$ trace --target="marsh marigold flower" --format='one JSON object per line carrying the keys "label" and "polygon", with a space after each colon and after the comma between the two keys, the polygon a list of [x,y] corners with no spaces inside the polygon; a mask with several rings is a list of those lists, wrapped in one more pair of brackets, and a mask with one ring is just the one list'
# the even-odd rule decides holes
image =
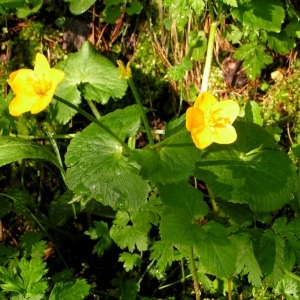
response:
{"label": "marsh marigold flower", "polygon": [[29,111],[33,114],[39,113],[47,107],[52,100],[54,94],[58,84],[64,79],[64,72],[57,69],[51,68],[45,56],[37,52],[36,56],[34,70],[28,69],[20,69],[10,74],[8,82],[16,96],[14,97],[9,106],[9,113],[14,116],[19,116],[24,113]]}
{"label": "marsh marigold flower", "polygon": [[228,144],[232,143],[237,139],[237,135],[235,129],[232,124],[239,114],[239,105],[233,100],[218,101],[213,95],[207,92],[204,92],[199,95],[193,107],[188,108],[186,114],[186,129],[191,132],[192,138],[197,148],[204,149],[213,143],[224,144]]}

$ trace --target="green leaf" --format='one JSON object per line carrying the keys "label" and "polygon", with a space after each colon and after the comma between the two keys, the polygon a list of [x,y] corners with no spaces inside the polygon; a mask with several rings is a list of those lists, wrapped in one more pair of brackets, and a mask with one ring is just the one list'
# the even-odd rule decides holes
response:
{"label": "green leaf", "polygon": [[222,2],[233,7],[237,7],[238,6],[237,1],[238,0],[222,0]]}
{"label": "green leaf", "polygon": [[0,139],[0,166],[1,166],[23,159],[31,159],[44,160],[54,164],[56,166],[61,170],[64,171],[62,167],[58,161],[55,155],[46,147],[42,147],[36,143],[31,141],[16,138],[1,136]]}
{"label": "green leaf", "polygon": [[93,252],[98,254],[99,257],[103,255],[106,250],[109,249],[112,243],[111,237],[110,237],[107,223],[102,221],[98,222],[94,220],[94,228],[89,228],[86,232],[85,230],[85,234],[90,236],[92,238],[91,239],[95,240],[100,239],[94,247],[94,251]]}
{"label": "green leaf", "polygon": [[174,129],[166,130],[165,138],[161,143],[156,144],[155,148],[146,147],[142,149],[134,150],[132,154],[132,159],[135,159],[141,165],[140,175],[145,179],[147,179],[154,183],[158,182],[163,183],[169,183],[188,179],[193,172],[195,166],[195,162],[201,159],[201,151],[196,148],[192,140],[190,132],[187,131],[185,127],[185,121],[184,120]]}
{"label": "green leaf", "polygon": [[124,262],[124,264],[123,265],[126,271],[127,272],[131,271],[134,267],[140,267],[141,263],[141,256],[137,254],[133,254],[125,252],[122,252],[120,256],[118,261],[120,262]]}
{"label": "green leaf", "polygon": [[162,201],[165,207],[161,217],[160,228],[160,234],[163,240],[174,244],[191,245],[199,243],[203,238],[203,230],[201,225],[200,227],[201,218],[208,213],[208,205],[203,200],[203,194],[184,181],[180,182],[159,186]]}
{"label": "green leaf", "polygon": [[62,282],[56,283],[50,295],[49,300],[82,300],[86,298],[89,294],[89,293],[91,286],[87,283],[85,279],[79,279],[77,278],[75,282]]}
{"label": "green leaf", "polygon": [[[275,288],[275,293],[282,295],[287,299],[289,300],[294,299],[299,299],[300,297],[300,290],[299,281],[298,281],[295,279],[286,274],[284,274],[280,280]],[[291,296],[293,297],[288,297]]]}
{"label": "green leaf", "polygon": [[191,70],[193,66],[193,64],[191,60],[187,57],[184,57],[181,64],[178,64],[169,68],[167,71],[167,77],[170,78],[171,78],[176,81],[181,80],[184,76],[186,72]]}
{"label": "green leaf", "polygon": [[268,45],[271,50],[273,50],[282,55],[284,55],[290,52],[290,50],[294,48],[296,45],[295,39],[291,37],[287,36],[286,31],[283,31],[279,33],[272,33],[268,34]]}
{"label": "green leaf", "polygon": [[261,284],[262,273],[259,265],[253,251],[253,242],[250,238],[248,233],[243,233],[236,235],[234,240],[237,242],[238,252],[236,268],[236,274],[247,274],[249,283],[250,283],[254,286],[260,286]]}
{"label": "green leaf", "polygon": [[48,212],[50,221],[57,226],[63,226],[72,216],[73,218],[75,214],[80,212],[80,208],[78,203],[70,203],[73,199],[74,195],[72,191],[68,190],[66,192],[58,197],[50,203]]}
{"label": "green leaf", "polygon": [[237,49],[233,56],[236,59],[243,60],[243,65],[244,69],[251,80],[253,80],[259,75],[260,75],[262,69],[266,66],[272,63],[273,59],[270,55],[264,52],[264,48],[262,45],[258,45],[257,42],[251,42],[253,43],[246,44]]}
{"label": "green leaf", "polygon": [[200,61],[204,56],[206,52],[207,48],[207,40],[206,35],[204,31],[197,31],[199,32],[194,31],[190,31],[189,34],[188,38],[189,48],[189,54],[192,60],[195,61]]}
{"label": "green leaf", "polygon": [[247,101],[245,107],[245,118],[248,122],[257,124],[260,126],[264,125],[263,124],[263,120],[261,116],[260,109],[259,105],[254,101]]}
{"label": "green leaf", "polygon": [[210,221],[203,226],[202,227],[205,233],[203,237],[201,242],[194,245],[196,253],[199,256],[200,262],[204,267],[207,273],[211,274],[218,277],[227,277],[233,274],[235,270],[235,266],[237,257],[237,250],[235,244],[228,238],[228,234],[226,228],[219,224],[214,221]]}
{"label": "green leaf", "polygon": [[[127,157],[123,156],[122,151],[122,146],[112,136],[95,124],[91,124],[73,138],[69,146],[65,157],[68,168],[66,175],[66,182],[71,190],[77,195],[82,195],[89,199],[93,198],[105,205],[108,205],[115,209],[138,210],[147,200],[149,188],[148,183],[138,175],[140,167],[132,160],[129,162]],[[121,110],[117,110],[101,119],[102,122],[124,141],[126,137],[134,135],[138,131],[140,123],[140,111],[138,105],[134,105]]]}
{"label": "green leaf", "polygon": [[109,6],[105,8],[103,12],[104,20],[106,22],[110,24],[115,24],[118,18],[121,17],[122,13],[121,7],[119,6]]}
{"label": "green leaf", "polygon": [[276,286],[283,274],[284,266],[284,240],[279,236],[269,229],[262,233],[258,232],[254,234],[254,253],[257,260],[260,266],[263,275],[271,286]]}
{"label": "green leaf", "polygon": [[111,237],[118,246],[122,249],[128,248],[130,252],[133,252],[136,247],[139,251],[143,251],[147,250],[148,246],[148,238],[146,234],[140,231],[137,227],[129,225],[124,227],[113,226],[110,230],[110,235]]}
{"label": "green leaf", "polygon": [[298,19],[295,18],[291,20],[284,29],[285,33],[286,31],[287,36],[292,37],[300,38],[300,23]]}
{"label": "green leaf", "polygon": [[48,247],[46,243],[46,241],[40,240],[43,238],[42,234],[38,232],[28,231],[20,238],[19,247],[26,253],[32,257],[42,257],[45,255],[44,250],[46,250]]}
{"label": "green leaf", "polygon": [[249,26],[253,30],[259,29],[263,29],[267,31],[279,32],[281,30],[281,26],[284,20],[285,16],[285,11],[281,0],[268,0],[267,4],[263,1],[259,0],[255,0],[243,1],[239,0],[239,4],[236,8],[232,9],[232,15],[243,23],[244,26]]}
{"label": "green leaf", "polygon": [[43,0],[27,0],[29,1],[25,1],[25,2],[27,5],[18,9],[17,10],[17,17],[20,18],[24,18],[31,14],[33,14],[39,11],[43,4]]}
{"label": "green leaf", "polygon": [[173,243],[169,241],[161,240],[159,241],[155,241],[151,247],[150,250],[151,250],[150,259],[155,259],[156,261],[156,265],[158,269],[161,273],[165,271],[168,266],[171,266],[172,262],[175,260],[174,255],[174,251]]}
{"label": "green leaf", "polygon": [[129,16],[136,14],[140,14],[141,10],[142,12],[143,7],[140,1],[134,1],[132,2],[131,2],[129,7],[126,9],[126,13],[127,12]]}
{"label": "green leaf", "polygon": [[241,30],[239,28],[232,24],[229,24],[226,28],[224,33],[224,38],[229,41],[233,43],[234,44],[236,44],[240,42],[242,38],[243,34]]}
{"label": "green leaf", "polygon": [[96,1],[97,0],[65,0],[65,2],[71,2],[69,8],[72,14],[74,15],[78,15],[82,14],[90,8]]}
{"label": "green leaf", "polygon": [[[205,7],[205,2],[202,0],[189,0],[189,4],[194,11],[196,15],[200,16],[202,13]],[[236,0],[232,0],[230,1],[234,1]]]}
{"label": "green leaf", "polygon": [[165,7],[169,7],[169,12],[172,18],[176,21],[176,25],[179,30],[181,31],[187,23],[188,17],[189,19],[192,15],[192,11],[190,8],[189,4],[189,0],[166,0],[163,2]]}
{"label": "green leaf", "polygon": [[256,124],[239,122],[235,122],[234,126],[236,129],[238,137],[235,143],[227,145],[213,145],[209,147],[202,157],[202,161],[196,163],[196,167],[195,175],[209,186],[215,196],[237,203],[247,203],[253,211],[267,212],[281,208],[281,207],[292,199],[297,186],[295,169],[291,160],[284,152],[277,149],[276,141],[266,131]]}
{"label": "green leaf", "polygon": [[[81,102],[80,95],[88,100],[93,100],[104,105],[107,103],[110,97],[116,98],[120,98],[124,95],[127,88],[127,81],[123,78],[119,78],[120,73],[116,66],[106,58],[100,55],[95,49],[90,42],[86,41],[82,46],[79,52],[69,55],[68,59],[65,60],[54,67],[65,71],[65,79],[58,87],[55,94],[77,106]],[[53,105],[50,108],[57,121],[64,124],[69,121],[76,112],[60,102],[53,101]]]}
{"label": "green leaf", "polygon": [[0,267],[0,279],[3,283],[0,286],[4,292],[16,292],[24,297],[20,299],[34,299],[38,300],[43,298],[47,288],[47,283],[42,278],[47,272],[46,268],[45,270],[46,265],[41,258],[32,258],[29,262],[23,257],[18,263],[18,270],[13,270],[8,268]]}

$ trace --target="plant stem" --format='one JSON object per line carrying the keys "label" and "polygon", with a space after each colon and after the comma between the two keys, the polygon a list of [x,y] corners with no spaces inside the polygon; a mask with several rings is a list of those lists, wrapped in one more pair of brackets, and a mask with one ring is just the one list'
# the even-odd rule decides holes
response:
{"label": "plant stem", "polygon": [[219,208],[216,203],[215,200],[214,195],[208,186],[206,186],[208,191],[208,193],[212,207],[214,213],[217,214],[219,213]]}
{"label": "plant stem", "polygon": [[231,289],[232,277],[230,277],[232,276],[228,277],[227,281],[228,285],[228,300],[232,300],[232,294]]}
{"label": "plant stem", "polygon": [[86,100],[91,110],[96,118],[96,119],[100,119],[101,117],[100,113],[99,112],[93,102],[94,101],[88,100]]}
{"label": "plant stem", "polygon": [[154,146],[154,142],[149,124],[144,108],[142,105],[140,97],[137,91],[134,83],[132,77],[131,77],[127,79],[128,81],[128,83],[131,89],[135,99],[140,108],[141,112],[142,119],[146,132],[150,146],[150,147]]}
{"label": "plant stem", "polygon": [[217,21],[215,21],[211,23],[209,37],[208,42],[206,60],[203,75],[202,79],[201,92],[206,92],[208,88],[208,84],[209,80],[211,67],[213,55],[213,51],[215,38],[216,31],[219,24],[219,22]]}
{"label": "plant stem", "polygon": [[102,129],[116,140],[125,151],[125,152],[122,153],[128,155],[131,151],[131,149],[113,132],[106,126],[98,120],[96,118],[80,108],[74,105],[68,101],[56,95],[54,95],[53,98],[62,103],[70,107],[78,112],[84,116],[92,122],[93,122],[97,125]]}
{"label": "plant stem", "polygon": [[201,293],[199,285],[197,276],[197,272],[194,257],[193,251],[193,247],[191,244],[189,253],[190,252],[191,270],[192,274],[194,283],[194,288],[196,296],[196,300],[200,300]]}

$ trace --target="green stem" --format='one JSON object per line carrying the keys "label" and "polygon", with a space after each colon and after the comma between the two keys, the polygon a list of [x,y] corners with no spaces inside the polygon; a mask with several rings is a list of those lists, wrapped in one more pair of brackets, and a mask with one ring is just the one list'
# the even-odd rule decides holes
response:
{"label": "green stem", "polygon": [[201,93],[204,92],[206,92],[208,89],[208,85],[210,74],[211,67],[213,55],[213,53],[215,38],[216,31],[219,24],[218,20],[217,22],[213,22],[211,23],[209,37],[208,42],[206,60],[203,75],[202,80]]}
{"label": "green stem", "polygon": [[228,300],[232,300],[232,293],[231,289],[232,277],[230,277],[232,276],[228,277],[227,281],[228,285]]}
{"label": "green stem", "polygon": [[214,22],[215,20],[213,5],[212,6],[211,0],[209,0],[207,1],[208,5],[209,13],[211,21]]}
{"label": "green stem", "polygon": [[216,203],[215,200],[214,194],[212,192],[208,186],[207,187],[208,193],[212,207],[214,213],[217,214],[219,213],[219,208]]}
{"label": "green stem", "polygon": [[96,118],[96,119],[100,119],[101,117],[100,113],[99,112],[93,102],[94,101],[88,100],[86,100],[91,110]]}
{"label": "green stem", "polygon": [[131,149],[113,132],[106,126],[94,117],[85,111],[69,102],[66,100],[56,95],[54,95],[53,98],[62,103],[70,107],[78,112],[84,116],[92,122],[93,122],[97,125],[102,129],[116,140],[125,151],[123,154],[128,155],[131,151]]}
{"label": "green stem", "polygon": [[128,81],[128,83],[131,89],[135,99],[140,108],[142,119],[146,132],[150,146],[150,147],[154,146],[155,143],[154,142],[149,124],[144,108],[142,105],[141,100],[137,91],[134,83],[132,77],[131,77],[127,79]]}
{"label": "green stem", "polygon": [[198,280],[196,267],[194,257],[193,250],[193,246],[191,245],[189,250],[190,254],[191,270],[192,275],[193,277],[194,287],[196,298],[196,300],[200,300],[201,293]]}
{"label": "green stem", "polygon": [[297,275],[293,273],[288,271],[289,270],[284,270],[284,273],[297,280],[298,281],[300,281],[300,277]]}
{"label": "green stem", "polygon": [[76,135],[74,134],[66,134],[54,135],[56,134],[51,135],[51,137],[43,135],[28,135],[16,134],[10,133],[9,136],[12,137],[25,139],[29,140],[42,139],[70,139],[74,137]]}

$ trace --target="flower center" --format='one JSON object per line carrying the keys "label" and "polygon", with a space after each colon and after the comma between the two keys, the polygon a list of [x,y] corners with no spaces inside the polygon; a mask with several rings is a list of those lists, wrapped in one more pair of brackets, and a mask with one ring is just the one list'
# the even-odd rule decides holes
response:
{"label": "flower center", "polygon": [[51,81],[46,79],[44,75],[34,78],[33,77],[30,81],[32,87],[35,94],[41,97],[43,97],[47,94],[49,90],[51,90],[52,83]]}
{"label": "flower center", "polygon": [[223,117],[220,113],[221,109],[213,111],[211,111],[207,116],[207,123],[213,133],[216,129],[217,128],[224,128],[231,124],[231,122],[229,118]]}

